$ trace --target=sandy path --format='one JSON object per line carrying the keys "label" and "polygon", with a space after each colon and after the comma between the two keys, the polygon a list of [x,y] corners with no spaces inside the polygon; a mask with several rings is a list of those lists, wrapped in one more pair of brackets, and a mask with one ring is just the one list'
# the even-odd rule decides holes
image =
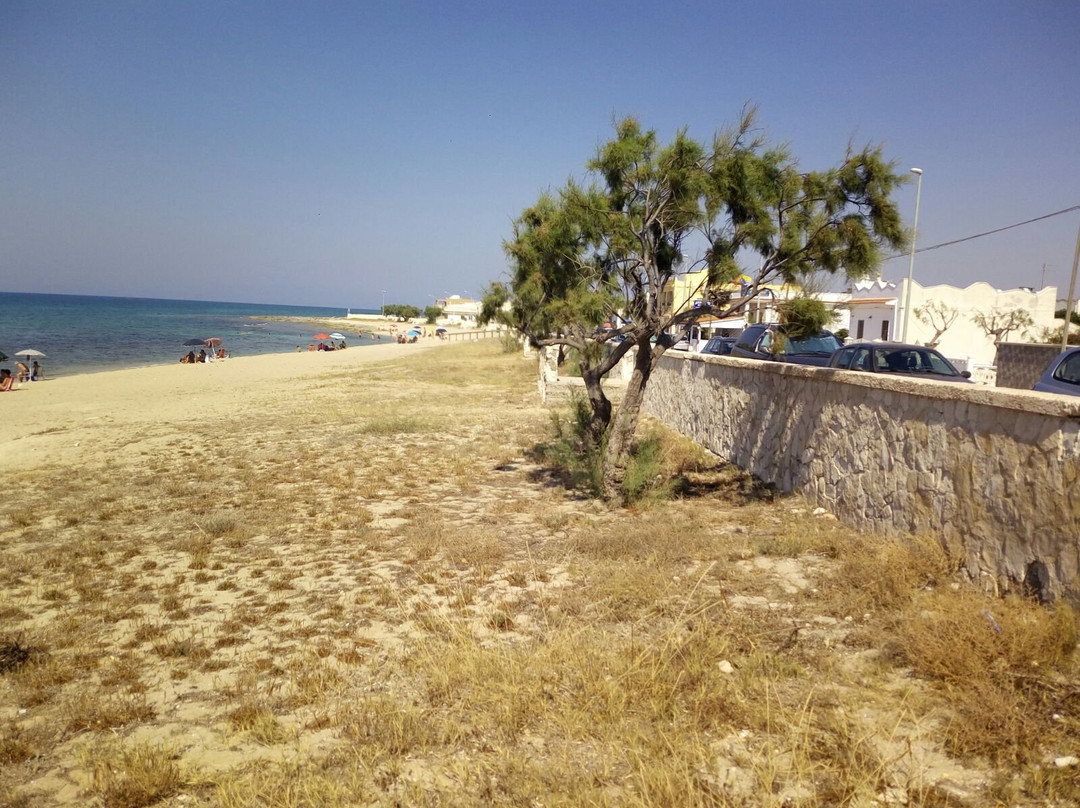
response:
{"label": "sandy path", "polygon": [[260,406],[272,405],[276,391],[290,394],[324,375],[401,357],[442,345],[434,340],[405,345],[393,343],[329,352],[304,352],[241,357],[200,365],[169,365],[95,373],[24,384],[17,390],[0,395],[0,467],[10,470],[25,469],[46,465],[78,463],[86,454],[113,450],[124,443],[124,434],[135,435],[140,427],[180,423],[197,418],[205,421],[236,413],[255,401]]}

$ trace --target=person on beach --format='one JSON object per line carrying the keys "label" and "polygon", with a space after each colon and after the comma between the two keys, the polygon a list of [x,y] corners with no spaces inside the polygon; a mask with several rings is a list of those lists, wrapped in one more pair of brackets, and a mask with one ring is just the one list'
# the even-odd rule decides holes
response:
{"label": "person on beach", "polygon": [[10,370],[5,368],[0,370],[0,392],[5,392],[13,390],[14,378]]}
{"label": "person on beach", "polygon": [[21,383],[29,380],[29,370],[25,364],[21,362],[16,362],[17,373],[16,376],[16,381]]}
{"label": "person on beach", "polygon": [[199,354],[198,354],[196,359],[197,363],[205,363],[207,360],[207,355],[205,350],[200,350]]}
{"label": "person on beach", "polygon": [[180,363],[185,364],[191,364],[195,363],[196,359],[195,355],[193,351],[189,351],[186,355],[181,358]]}
{"label": "person on beach", "polygon": [[32,381],[41,380],[43,377],[41,367],[38,361],[34,360],[32,364],[31,377],[30,377]]}

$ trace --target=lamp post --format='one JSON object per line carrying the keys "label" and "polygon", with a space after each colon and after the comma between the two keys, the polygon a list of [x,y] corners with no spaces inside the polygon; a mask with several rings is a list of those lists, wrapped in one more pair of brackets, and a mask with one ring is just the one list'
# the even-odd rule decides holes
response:
{"label": "lamp post", "polygon": [[382,294],[382,303],[380,312],[381,316],[385,317],[385,302],[386,290],[381,290]]}
{"label": "lamp post", "polygon": [[911,307],[911,297],[913,278],[913,271],[916,247],[919,206],[921,191],[921,185],[923,172],[921,168],[914,167],[909,170],[918,176],[915,211],[911,244],[909,268],[905,290],[905,302],[901,341],[906,343],[908,338],[908,325]]}

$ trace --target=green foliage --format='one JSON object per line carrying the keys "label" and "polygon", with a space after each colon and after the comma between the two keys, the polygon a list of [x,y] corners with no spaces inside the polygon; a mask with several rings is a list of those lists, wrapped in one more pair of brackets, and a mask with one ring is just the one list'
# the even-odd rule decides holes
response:
{"label": "green foliage", "polygon": [[675,489],[675,480],[664,469],[662,453],[662,437],[656,433],[649,433],[636,443],[628,459],[626,472],[623,483],[624,504],[634,504],[649,500],[665,500],[671,498]]}
{"label": "green foliage", "polygon": [[[552,441],[537,447],[537,453],[542,459],[563,471],[569,485],[594,496],[600,494],[601,486],[604,439],[597,443],[591,436],[590,427],[592,416],[588,402],[579,396],[572,399],[569,415],[554,413],[552,417]],[[628,457],[626,472],[622,487],[623,504],[638,504],[643,502],[670,499],[676,488],[676,480],[664,464],[662,435],[651,432],[635,443]]]}
{"label": "green foliage", "polygon": [[[597,326],[621,316],[630,322],[620,330],[635,342],[676,330],[695,314],[662,310],[663,288],[682,270],[683,248],[688,239],[704,238],[709,245],[704,261],[711,287],[719,287],[743,272],[739,259],[759,265],[751,288],[774,281],[789,281],[814,272],[843,272],[850,278],[863,278],[878,267],[884,246],[895,250],[906,244],[906,233],[891,195],[907,178],[897,174],[878,147],[850,148],[837,168],[803,173],[785,147],[769,145],[758,131],[752,109],[735,126],[717,133],[710,145],[693,140],[681,129],[667,146],[630,117],[617,124],[615,138],[602,146],[586,168],[599,181],[587,186],[571,180],[563,188],[545,194],[516,220],[512,237],[504,245],[512,266],[510,283],[493,285],[485,294],[481,319],[507,321],[537,343],[556,342],[584,349],[585,344],[610,338],[596,333]],[[719,316],[732,312],[722,296],[708,296],[719,303]]]}
{"label": "green foliage", "polygon": [[[1070,323],[1074,325],[1080,325],[1080,313],[1073,311],[1070,318]],[[1055,318],[1063,320],[1065,319],[1065,308],[1060,308],[1055,311]]]}
{"label": "green foliage", "polygon": [[415,306],[403,304],[388,304],[383,307],[384,315],[396,318],[400,320],[408,320],[421,316],[421,310]]}
{"label": "green foliage", "polygon": [[806,297],[795,297],[778,304],[778,311],[786,332],[791,338],[798,339],[817,334],[825,328],[836,319],[836,313],[820,300]]}
{"label": "green foliage", "polygon": [[426,319],[426,324],[435,324],[437,318],[443,314],[443,310],[441,307],[433,306],[428,306],[423,310],[423,315]]}
{"label": "green foliage", "polygon": [[600,494],[603,450],[603,446],[594,440],[590,429],[591,411],[587,400],[576,395],[571,401],[569,417],[555,411],[551,418],[552,440],[548,443],[537,446],[536,451],[540,459],[557,467],[566,474],[568,484],[594,496]]}

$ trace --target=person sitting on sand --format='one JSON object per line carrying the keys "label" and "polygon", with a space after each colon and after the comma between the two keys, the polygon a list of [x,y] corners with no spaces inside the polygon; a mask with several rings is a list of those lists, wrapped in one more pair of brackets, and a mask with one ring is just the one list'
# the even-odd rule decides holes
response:
{"label": "person sitting on sand", "polygon": [[205,363],[207,360],[207,355],[205,350],[201,350],[197,356],[196,361],[198,363]]}
{"label": "person sitting on sand", "polygon": [[13,390],[14,378],[10,370],[5,368],[0,370],[0,393]]}
{"label": "person sitting on sand", "polygon": [[16,381],[21,383],[29,380],[29,369],[23,362],[16,362],[17,373],[16,374]]}
{"label": "person sitting on sand", "polygon": [[193,351],[189,351],[186,355],[181,358],[180,363],[185,364],[193,364],[196,360],[195,355]]}
{"label": "person sitting on sand", "polygon": [[216,359],[222,359],[226,358],[226,353],[224,347],[220,347],[216,354]]}
{"label": "person sitting on sand", "polygon": [[346,344],[344,340],[342,340],[338,346],[338,350],[343,350],[346,348]]}

